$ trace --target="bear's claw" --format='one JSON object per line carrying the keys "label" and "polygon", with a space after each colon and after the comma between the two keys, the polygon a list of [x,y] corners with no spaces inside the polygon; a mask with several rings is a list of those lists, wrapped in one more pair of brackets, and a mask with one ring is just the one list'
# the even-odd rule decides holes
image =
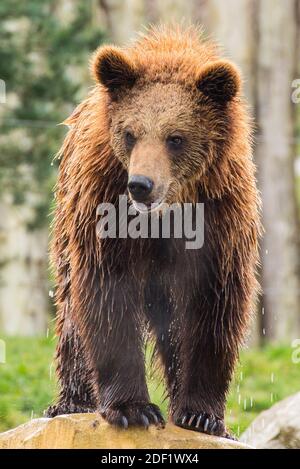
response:
{"label": "bear's claw", "polygon": [[151,424],[162,427],[163,428],[165,424],[164,420],[159,409],[156,405],[148,403],[129,403],[102,409],[100,411],[101,416],[109,422],[110,424],[126,429],[130,426],[139,426],[147,429]]}
{"label": "bear's claw", "polygon": [[223,420],[216,417],[214,415],[203,412],[196,413],[187,411],[180,414],[178,418],[177,416],[174,423],[178,426],[187,429],[200,432],[231,439],[234,439],[227,431]]}

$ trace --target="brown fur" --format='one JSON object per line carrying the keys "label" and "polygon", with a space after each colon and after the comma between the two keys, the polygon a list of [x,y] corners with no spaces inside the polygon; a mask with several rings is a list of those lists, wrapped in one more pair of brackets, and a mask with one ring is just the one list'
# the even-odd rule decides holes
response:
{"label": "brown fur", "polygon": [[[59,403],[48,410],[49,415],[98,409],[109,422],[125,426],[129,424],[146,425],[163,421],[158,408],[150,403],[145,378],[143,349],[144,323],[149,323],[157,342],[157,349],[164,367],[170,403],[170,416],[177,424],[195,430],[226,435],[223,419],[226,394],[240,345],[243,341],[251,313],[256,289],[257,241],[259,230],[259,197],[256,189],[251,151],[251,128],[243,100],[240,95],[241,83],[237,69],[229,62],[219,58],[217,47],[203,39],[195,28],[184,29],[178,28],[153,29],[126,50],[107,46],[96,51],[92,63],[92,71],[97,83],[91,93],[66,122],[71,128],[60,151],[61,161],[56,197],[57,202],[52,253],[57,275],[58,347],[58,374],[62,386]],[[203,202],[205,206],[205,242],[203,248],[196,251],[184,249],[184,239],[96,239],[96,208],[100,202],[113,202],[117,207],[118,195],[126,193],[128,174],[149,175],[154,181],[154,196],[163,196],[166,202]],[[177,155],[166,147],[166,137],[175,132],[184,136],[184,147]],[[135,134],[135,145],[129,150],[123,142],[126,128]]]}

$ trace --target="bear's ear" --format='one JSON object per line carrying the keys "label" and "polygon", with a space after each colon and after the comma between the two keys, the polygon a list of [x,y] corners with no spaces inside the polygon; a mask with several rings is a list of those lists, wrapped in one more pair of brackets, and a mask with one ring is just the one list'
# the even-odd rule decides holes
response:
{"label": "bear's ear", "polygon": [[113,92],[122,87],[132,87],[137,79],[137,72],[134,66],[124,52],[117,47],[111,46],[105,46],[98,49],[95,53],[92,59],[92,74],[97,81],[106,87],[109,91]]}
{"label": "bear's ear", "polygon": [[197,79],[197,87],[203,94],[220,103],[225,103],[233,99],[240,90],[241,86],[241,82],[240,73],[234,65],[228,61],[222,60],[210,63],[201,70]]}

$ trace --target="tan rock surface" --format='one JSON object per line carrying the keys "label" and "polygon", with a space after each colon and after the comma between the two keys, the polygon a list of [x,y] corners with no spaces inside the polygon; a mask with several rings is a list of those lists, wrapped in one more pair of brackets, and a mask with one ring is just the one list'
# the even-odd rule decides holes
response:
{"label": "tan rock surface", "polygon": [[169,423],[164,430],[151,426],[149,430],[135,429],[124,430],[115,428],[106,423],[98,414],[75,414],[59,416],[52,419],[45,418],[35,419],[16,428],[0,434],[0,449],[24,448],[31,449],[62,449],[71,448],[78,449],[82,448],[113,449],[205,449],[242,449],[249,448],[247,445],[227,439],[216,437],[182,429]]}

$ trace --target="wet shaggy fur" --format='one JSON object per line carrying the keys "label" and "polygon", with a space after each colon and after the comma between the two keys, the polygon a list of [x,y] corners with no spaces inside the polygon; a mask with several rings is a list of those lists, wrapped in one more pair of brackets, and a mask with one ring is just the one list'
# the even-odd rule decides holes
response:
{"label": "wet shaggy fur", "polygon": [[[144,347],[145,328],[149,327],[156,341],[156,349],[163,367],[170,404],[169,417],[179,426],[218,435],[227,435],[224,423],[225,400],[240,345],[243,341],[251,315],[256,288],[257,242],[259,230],[259,200],[256,188],[251,150],[251,128],[241,93],[241,83],[238,70],[229,62],[220,58],[216,46],[203,40],[197,29],[162,28],[151,30],[134,44],[124,49],[106,46],[96,51],[92,63],[92,72],[96,81],[95,87],[66,122],[70,129],[61,149],[52,253],[56,274],[57,331],[59,338],[57,350],[57,370],[61,388],[58,403],[47,410],[49,416],[65,413],[99,411],[108,422],[122,426],[164,424],[158,407],[150,402],[145,378]],[[96,233],[96,210],[99,202],[112,202],[118,209],[118,196],[127,193],[128,176],[136,172],[150,175],[154,179],[156,194],[168,202],[203,202],[205,209],[205,243],[200,250],[186,250],[184,239],[98,239]],[[168,144],[170,135],[179,134],[182,138],[181,148]]]}

